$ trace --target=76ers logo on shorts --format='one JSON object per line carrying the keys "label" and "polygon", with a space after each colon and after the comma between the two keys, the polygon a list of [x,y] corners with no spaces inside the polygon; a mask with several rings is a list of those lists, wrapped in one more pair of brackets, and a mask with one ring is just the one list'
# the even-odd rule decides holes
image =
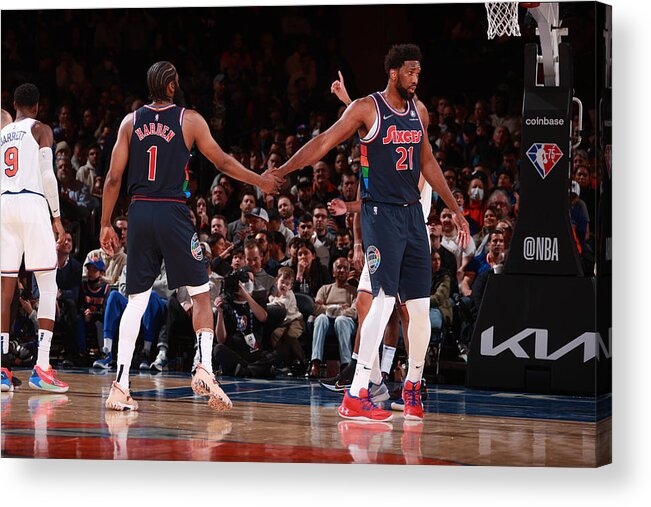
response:
{"label": "76ers logo on shorts", "polygon": [[191,250],[192,254],[195,259],[200,261],[203,260],[203,255],[201,246],[197,233],[194,233],[194,234],[191,241]]}
{"label": "76ers logo on shorts", "polygon": [[540,175],[544,179],[548,175],[562,157],[563,153],[557,145],[553,143],[534,143],[527,152],[528,157]]}
{"label": "76ers logo on shorts", "polygon": [[376,272],[380,265],[381,260],[381,256],[378,248],[372,245],[367,248],[366,257],[369,273],[372,274]]}

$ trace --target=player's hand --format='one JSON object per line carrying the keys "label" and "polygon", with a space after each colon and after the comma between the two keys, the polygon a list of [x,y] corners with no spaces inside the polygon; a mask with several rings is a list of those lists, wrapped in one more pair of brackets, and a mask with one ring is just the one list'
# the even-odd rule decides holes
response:
{"label": "player's hand", "polygon": [[55,236],[57,247],[63,246],[65,239],[65,230],[62,224],[60,217],[55,217],[52,225]]}
{"label": "player's hand", "polygon": [[469,226],[467,220],[462,216],[457,213],[453,213],[453,221],[457,227],[458,233],[456,242],[459,246],[461,250],[465,250],[470,240],[470,235]]}
{"label": "player's hand", "polygon": [[111,258],[119,248],[120,244],[119,239],[113,227],[109,225],[110,226],[102,226],[100,233],[100,245],[103,251]]}
{"label": "player's hand", "polygon": [[340,100],[346,105],[350,104],[351,100],[346,89],[343,76],[339,70],[338,72],[339,80],[335,80],[331,85],[331,93],[335,94],[339,100]]}
{"label": "player's hand", "polygon": [[279,170],[275,168],[265,171],[261,176],[260,188],[264,193],[269,194],[274,194],[278,193],[284,182],[284,178],[279,174]]}
{"label": "player's hand", "polygon": [[353,262],[355,269],[360,274],[362,271],[365,260],[363,247],[361,243],[355,243],[353,250]]}
{"label": "player's hand", "polygon": [[340,216],[344,215],[347,211],[345,202],[339,198],[335,198],[330,201],[327,205],[328,211],[331,215],[336,216]]}

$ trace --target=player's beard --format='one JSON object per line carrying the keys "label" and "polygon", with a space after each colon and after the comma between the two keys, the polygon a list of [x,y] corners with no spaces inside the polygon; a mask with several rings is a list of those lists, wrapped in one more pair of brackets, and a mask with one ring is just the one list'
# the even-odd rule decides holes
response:
{"label": "player's beard", "polygon": [[410,100],[414,97],[415,93],[410,91],[402,86],[400,83],[397,83],[396,88],[398,92],[402,99],[406,101]]}

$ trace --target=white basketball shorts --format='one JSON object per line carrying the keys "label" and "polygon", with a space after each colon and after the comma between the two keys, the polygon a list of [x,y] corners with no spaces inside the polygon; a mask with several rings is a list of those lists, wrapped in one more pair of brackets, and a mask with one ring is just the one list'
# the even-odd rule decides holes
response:
{"label": "white basketball shorts", "polygon": [[19,194],[5,194],[0,197],[0,222],[2,232],[0,236],[0,269],[2,276],[17,277],[19,272],[23,255],[25,255],[25,267],[27,271],[48,271],[56,268],[57,264],[56,244],[50,218],[49,207],[44,197],[34,194],[23,193]]}

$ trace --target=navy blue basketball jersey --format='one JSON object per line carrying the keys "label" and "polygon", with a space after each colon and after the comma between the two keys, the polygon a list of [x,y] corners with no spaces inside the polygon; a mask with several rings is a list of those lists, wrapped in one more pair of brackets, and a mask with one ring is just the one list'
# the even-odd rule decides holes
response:
{"label": "navy blue basketball jersey", "polygon": [[185,201],[184,185],[187,178],[187,165],[190,158],[190,153],[186,146],[182,132],[182,125],[185,108],[172,104],[159,109],[146,105],[137,110],[133,116],[133,132],[131,137],[128,179],[128,193],[135,198],[166,199],[176,199]]}
{"label": "navy blue basketball jersey", "polygon": [[413,99],[408,101],[406,110],[402,112],[393,109],[379,91],[369,95],[375,102],[377,118],[375,123],[365,138],[360,140],[362,177],[360,181],[362,199],[381,203],[400,204],[419,202],[420,192],[418,187],[422,138],[425,134],[422,122]]}

